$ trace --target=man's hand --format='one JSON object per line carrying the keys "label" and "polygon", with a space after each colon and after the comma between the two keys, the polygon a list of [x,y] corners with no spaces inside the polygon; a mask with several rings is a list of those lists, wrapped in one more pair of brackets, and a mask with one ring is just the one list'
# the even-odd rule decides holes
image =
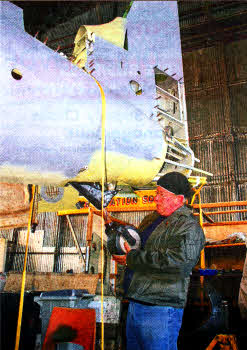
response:
{"label": "man's hand", "polygon": [[126,254],[124,255],[113,255],[113,259],[119,264],[122,265],[126,265],[126,259],[127,255],[131,249],[126,241],[125,243],[124,241],[124,247],[126,251]]}

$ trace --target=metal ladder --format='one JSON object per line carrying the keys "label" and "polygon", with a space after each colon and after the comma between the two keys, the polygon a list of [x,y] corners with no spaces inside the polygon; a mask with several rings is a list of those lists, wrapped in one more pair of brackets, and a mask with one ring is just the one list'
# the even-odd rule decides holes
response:
{"label": "metal ladder", "polygon": [[183,170],[186,174],[190,175],[191,171],[198,172],[205,175],[212,176],[213,174],[203,170],[194,167],[194,162],[200,162],[200,160],[194,156],[194,153],[189,146],[189,142],[187,118],[184,84],[179,80],[174,79],[173,76],[168,75],[165,70],[163,71],[154,66],[155,77],[161,77],[160,81],[156,80],[156,97],[157,105],[154,107],[156,111],[156,117],[163,131],[164,140],[167,144],[167,150],[165,159],[162,168],[154,180],[155,182],[161,176],[169,169],[169,171]]}

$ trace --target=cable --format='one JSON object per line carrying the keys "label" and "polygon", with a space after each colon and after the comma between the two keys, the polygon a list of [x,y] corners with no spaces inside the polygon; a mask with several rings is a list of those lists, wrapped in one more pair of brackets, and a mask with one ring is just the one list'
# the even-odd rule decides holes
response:
{"label": "cable", "polygon": [[104,350],[104,319],[103,315],[104,307],[103,309],[104,293],[104,286],[103,282],[104,276],[104,245],[103,243],[104,229],[104,187],[106,176],[106,167],[105,144],[105,133],[106,111],[106,104],[104,91],[102,87],[96,78],[95,78],[88,72],[84,69],[94,80],[98,86],[100,90],[102,102],[102,115],[101,138],[101,185],[102,189],[101,212],[101,219],[102,217],[101,224],[101,341],[101,349]]}
{"label": "cable", "polygon": [[17,326],[16,337],[15,350],[19,350],[20,335],[22,318],[23,310],[24,299],[24,295],[26,276],[27,255],[28,253],[28,245],[31,228],[32,221],[33,217],[34,207],[35,200],[34,202],[36,186],[32,185],[32,197],[30,205],[29,217],[28,222],[28,227],[26,241],[25,254],[23,270],[21,288],[20,298],[19,309]]}
{"label": "cable", "polygon": [[[201,185],[195,192],[192,198],[191,203],[192,208],[195,200],[196,196],[198,196],[199,208],[199,219],[200,225],[203,229],[203,214],[201,204],[201,199],[200,192],[202,188],[206,182],[206,181],[207,180],[203,181]],[[200,264],[201,268],[205,269],[205,253],[204,249],[202,249],[200,257]]]}
{"label": "cable", "polygon": [[[202,181],[201,185],[195,192],[192,198],[191,203],[192,208],[195,199],[197,195],[198,196],[199,208],[199,220],[201,228],[203,229],[203,214],[201,204],[201,199],[200,192],[202,188],[206,182],[206,180]],[[200,267],[201,269],[205,269],[205,252],[204,247],[201,251],[200,256]],[[204,282],[204,276],[200,276],[200,283],[201,287],[200,292],[200,296],[201,304],[203,304],[204,294],[203,296]]]}

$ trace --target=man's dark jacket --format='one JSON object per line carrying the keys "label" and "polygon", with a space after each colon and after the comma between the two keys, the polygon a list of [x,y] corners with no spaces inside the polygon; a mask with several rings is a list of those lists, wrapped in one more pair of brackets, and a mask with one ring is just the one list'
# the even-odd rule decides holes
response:
{"label": "man's dark jacket", "polygon": [[[128,298],[157,305],[168,306],[179,308],[184,308],[186,301],[190,274],[193,268],[197,263],[205,243],[205,239],[204,234],[197,219],[193,215],[190,209],[184,206],[177,210],[159,224],[151,234],[146,242],[144,249],[136,250],[131,250],[127,255],[127,267],[134,271],[133,277],[127,293]],[[141,223],[141,230],[145,230],[145,222],[143,226]]]}

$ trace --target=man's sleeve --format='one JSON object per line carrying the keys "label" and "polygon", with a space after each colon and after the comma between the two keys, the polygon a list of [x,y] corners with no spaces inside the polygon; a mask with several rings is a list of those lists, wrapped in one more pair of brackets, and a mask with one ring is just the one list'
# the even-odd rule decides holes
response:
{"label": "man's sleeve", "polygon": [[140,272],[178,274],[185,276],[189,275],[192,269],[196,264],[198,260],[205,241],[203,232],[199,225],[193,220],[186,220],[186,218],[181,218],[183,221],[177,230],[172,235],[172,239],[163,245],[161,244],[159,249],[155,250],[131,250],[127,255],[127,266],[134,271]]}

